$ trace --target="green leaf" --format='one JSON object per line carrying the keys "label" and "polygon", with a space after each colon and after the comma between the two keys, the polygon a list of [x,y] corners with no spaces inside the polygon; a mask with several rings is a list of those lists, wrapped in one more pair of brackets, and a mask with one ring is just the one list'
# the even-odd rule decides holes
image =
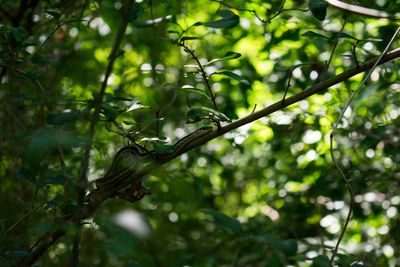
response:
{"label": "green leaf", "polygon": [[222,19],[215,21],[205,22],[204,25],[211,28],[232,28],[238,25],[239,23],[239,16],[234,15],[234,16],[229,17],[225,17]]}
{"label": "green leaf", "polygon": [[25,168],[21,168],[16,171],[16,177],[17,179],[26,180],[32,182],[34,184],[36,184],[36,182],[34,174],[29,170]]}
{"label": "green leaf", "polygon": [[320,255],[314,258],[313,257],[312,267],[330,267],[332,266],[328,257],[324,255]]}
{"label": "green leaf", "polygon": [[28,251],[22,250],[14,250],[16,251],[11,251],[7,253],[9,256],[19,258],[24,258],[30,256],[30,253]]}
{"label": "green leaf", "polygon": [[218,227],[231,231],[237,234],[242,232],[243,231],[242,227],[240,223],[237,219],[232,218],[222,213],[212,209],[206,209],[203,211],[207,214],[211,215],[213,218],[214,224]]}
{"label": "green leaf", "polygon": [[188,28],[194,27],[201,26],[205,24],[202,22],[197,22],[193,24]]}
{"label": "green leaf", "polygon": [[36,80],[38,76],[37,71],[33,70],[29,70],[31,71],[28,71],[23,75],[29,79],[34,80]]}
{"label": "green leaf", "polygon": [[45,13],[49,14],[51,16],[56,20],[58,21],[60,19],[61,15],[59,12],[48,10],[46,10]]}
{"label": "green leaf", "polygon": [[237,74],[233,72],[224,70],[225,71],[221,71],[213,73],[213,74],[217,74],[226,76],[238,81],[243,84],[248,85],[250,85],[250,83],[244,78]]}
{"label": "green leaf", "polygon": [[178,90],[183,91],[187,93],[192,93],[206,97],[208,99],[210,99],[206,92],[202,89],[192,87],[189,85],[184,85],[183,87],[179,88],[178,89]]}
{"label": "green leaf", "polygon": [[205,119],[216,119],[222,122],[229,122],[232,120],[229,118],[224,114],[220,112],[210,108],[204,107],[193,107],[188,111],[187,116],[187,122],[189,123],[193,123],[201,121]]}
{"label": "green leaf", "polygon": [[207,66],[219,61],[226,60],[236,59],[241,57],[241,54],[236,52],[230,51],[228,51],[222,58],[218,58],[210,60],[210,61],[203,65],[206,66]]}
{"label": "green leaf", "polygon": [[256,241],[267,244],[267,245],[276,250],[283,253],[288,256],[295,255],[298,249],[297,242],[294,240],[288,239],[290,240],[281,240],[271,235],[266,234],[255,237]]}
{"label": "green leaf", "polygon": [[[119,106],[124,106],[125,109],[127,109],[130,104],[131,106],[132,101],[136,100],[135,98],[119,96],[116,96],[112,94],[108,93],[105,94],[104,103],[109,103],[112,107],[111,103],[118,103]],[[121,112],[121,110],[118,110],[118,116]]]}
{"label": "green leaf", "polygon": [[138,235],[131,231],[126,228],[121,227],[120,225],[116,223],[115,219],[108,218],[100,222],[100,226],[107,231],[108,235],[108,239],[105,244],[105,248],[110,252],[117,255],[128,255],[130,256],[135,255],[136,259],[140,254],[142,254],[140,249],[136,249],[141,245],[141,239]]}
{"label": "green leaf", "polygon": [[104,115],[111,121],[115,120],[118,116],[120,113],[117,109],[110,105],[106,103],[102,103],[104,104],[101,104],[101,109]]}
{"label": "green leaf", "polygon": [[66,131],[62,132],[56,130],[52,128],[48,129],[42,129],[35,132],[32,136],[29,144],[25,150],[25,156],[28,162],[33,165],[29,166],[34,168],[40,166],[41,160],[42,160],[56,150],[58,150],[60,146],[67,148],[76,147],[82,144],[83,139],[75,133],[67,132]]}
{"label": "green leaf", "polygon": [[52,226],[52,224],[48,222],[43,222],[29,229],[29,234],[36,235],[41,235],[47,232]]}
{"label": "green leaf", "polygon": [[67,180],[67,178],[65,176],[61,175],[55,175],[48,178],[47,178],[43,181],[43,185],[64,185]]}
{"label": "green leaf", "polygon": [[133,98],[123,97],[117,96],[113,96],[113,98],[109,101],[116,101],[114,102],[123,101],[131,101],[135,100]]}
{"label": "green leaf", "polygon": [[158,153],[163,154],[173,153],[175,150],[175,146],[173,145],[161,143],[154,143],[154,151]]}
{"label": "green leaf", "polygon": [[75,121],[80,115],[82,113],[78,110],[72,110],[74,111],[60,112],[62,113],[49,114],[47,117],[47,123],[51,125],[63,125],[63,124]]}
{"label": "green leaf", "polygon": [[190,40],[197,40],[202,39],[202,38],[194,36],[186,36],[184,37],[183,37],[180,39],[182,42]]}
{"label": "green leaf", "polygon": [[61,206],[64,201],[65,200],[63,196],[59,194],[57,194],[57,195],[46,203],[45,208],[47,209],[51,209],[58,206]]}
{"label": "green leaf", "polygon": [[73,201],[68,201],[64,206],[62,210],[64,216],[65,215],[70,215],[74,213],[78,210],[78,205]]}
{"label": "green leaf", "polygon": [[323,0],[309,0],[309,2],[308,4],[310,9],[312,13],[318,20],[323,21],[325,18],[327,10],[327,3]]}
{"label": "green leaf", "polygon": [[337,33],[334,35],[339,37],[338,38],[348,39],[352,39],[358,41],[357,37],[356,39],[355,37],[343,32],[339,33]]}
{"label": "green leaf", "polygon": [[228,51],[223,57],[224,60],[236,59],[241,57],[241,54],[233,51]]}
{"label": "green leaf", "polygon": [[50,62],[48,58],[42,55],[36,54],[35,54],[31,57],[32,63],[39,64],[48,64]]}
{"label": "green leaf", "polygon": [[136,102],[134,103],[126,110],[127,112],[136,110],[141,109],[151,109],[151,107],[150,106],[146,106],[140,103],[140,102]]}
{"label": "green leaf", "polygon": [[321,34],[311,31],[306,31],[308,32],[304,32],[304,33],[300,35],[306,37],[307,37],[311,39],[315,38],[319,38],[330,39],[330,38]]}
{"label": "green leaf", "polygon": [[219,10],[215,13],[222,17],[226,18],[228,17],[232,17],[236,15],[236,14],[231,11],[232,10],[225,9],[223,10]]}
{"label": "green leaf", "polygon": [[22,28],[8,27],[7,26],[7,30],[11,33],[15,40],[15,41],[19,43],[23,43],[28,37],[28,36]]}
{"label": "green leaf", "polygon": [[176,34],[180,35],[181,32],[174,30],[167,30],[167,32],[172,34]]}

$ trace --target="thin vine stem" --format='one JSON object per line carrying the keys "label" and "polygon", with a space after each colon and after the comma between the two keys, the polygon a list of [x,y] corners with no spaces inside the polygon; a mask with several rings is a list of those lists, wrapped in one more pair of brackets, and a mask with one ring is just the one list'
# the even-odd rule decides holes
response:
{"label": "thin vine stem", "polygon": [[336,256],[341,242],[345,234],[348,225],[350,221],[354,206],[354,193],[349,179],[344,173],[333,153],[333,147],[334,135],[339,125],[342,120],[345,113],[348,109],[352,103],[355,97],[366,82],[369,78],[382,59],[387,53],[391,45],[394,41],[400,30],[400,27],[398,27],[391,39],[387,45],[384,50],[375,62],[372,67],[357,88],[351,95],[348,101],[342,111],[338,119],[334,125],[333,129],[330,135],[330,154],[336,168],[339,172],[346,185],[347,188],[350,195],[350,202],[349,211],[346,217],[344,225],[334,249],[330,260],[331,264],[332,264]]}
{"label": "thin vine stem", "polygon": [[215,110],[218,110],[215,98],[215,96],[212,91],[207,74],[204,69],[201,63],[198,58],[192,50],[187,47],[184,43],[185,42],[181,42],[180,45],[181,46],[184,48],[185,52],[189,53],[191,56],[196,62],[196,63],[198,66],[204,82],[206,86],[208,91],[209,91],[210,97],[213,103]]}
{"label": "thin vine stem", "polygon": [[332,51],[328,61],[326,65],[326,69],[325,73],[328,73],[330,65],[333,59],[335,51],[336,51],[337,46],[339,42],[340,37],[342,34],[347,23],[348,19],[351,16],[348,14],[344,15],[346,16],[344,20],[343,24],[340,30],[335,38],[333,42]]}
{"label": "thin vine stem", "polygon": [[284,12],[291,11],[295,11],[306,12],[310,10],[308,9],[294,8],[289,8],[285,9],[284,6],[286,2],[286,0],[283,1],[276,13],[266,19],[261,18],[254,9],[249,9],[237,7],[229,4],[225,2],[225,0],[222,1],[218,0],[212,0],[210,1],[218,3],[222,6],[235,9],[239,11],[241,11],[248,12],[254,15],[260,22],[265,24],[269,23]]}

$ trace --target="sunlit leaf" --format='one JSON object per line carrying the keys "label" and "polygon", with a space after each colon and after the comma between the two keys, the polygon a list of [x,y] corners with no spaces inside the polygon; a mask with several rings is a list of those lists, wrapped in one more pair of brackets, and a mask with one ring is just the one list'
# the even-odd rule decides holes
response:
{"label": "sunlit leaf", "polygon": [[132,104],[127,110],[127,112],[139,109],[149,109],[152,107],[144,105],[143,106],[140,102],[136,102]]}
{"label": "sunlit leaf", "polygon": [[236,59],[241,57],[241,54],[233,51],[228,51],[223,57],[223,59],[227,60],[232,59]]}
{"label": "sunlit leaf", "polygon": [[203,65],[205,66],[210,65],[216,62],[223,60],[227,60],[236,59],[241,57],[241,54],[236,52],[230,51],[228,51],[222,58],[218,58],[211,60],[205,64]]}

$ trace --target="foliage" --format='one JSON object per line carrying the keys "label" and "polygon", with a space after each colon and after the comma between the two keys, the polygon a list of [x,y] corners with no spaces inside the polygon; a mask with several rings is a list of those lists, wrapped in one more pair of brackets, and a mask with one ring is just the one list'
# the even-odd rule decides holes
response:
{"label": "foliage", "polygon": [[[350,78],[270,115],[231,131],[165,164],[145,177],[144,182],[152,194],[133,204],[118,198],[109,198],[79,224],[67,223],[84,205],[83,197],[96,189],[92,182],[106,173],[119,149],[134,141],[149,151],[168,152],[179,139],[203,126],[226,126],[273,103],[285,103],[285,99],[380,55],[395,32],[396,26],[392,20],[365,17],[333,8],[323,0],[181,1],[148,0],[140,1],[19,1],[2,0],[0,4],[0,130],[0,206],[0,262],[5,266],[15,266],[32,256],[39,243],[47,240],[47,234],[62,228],[60,238],[44,250],[35,266],[206,266],[393,266],[400,264],[395,252],[400,251],[399,214],[399,156],[400,116],[399,67],[393,60],[377,67],[345,113],[334,136],[334,149],[330,151],[330,134],[352,92],[356,90],[368,71]],[[349,211],[350,196],[347,186],[331,158],[332,151],[355,194],[353,212],[333,264],[331,258]],[[360,5],[394,14],[400,5],[400,1],[358,1]],[[117,40],[125,22],[127,28],[120,45]],[[400,44],[395,40],[392,49]],[[87,171],[89,183],[85,186]]]}

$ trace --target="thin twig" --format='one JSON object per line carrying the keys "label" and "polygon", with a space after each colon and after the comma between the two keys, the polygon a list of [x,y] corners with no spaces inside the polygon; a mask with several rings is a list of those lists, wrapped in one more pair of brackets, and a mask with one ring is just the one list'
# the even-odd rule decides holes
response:
{"label": "thin twig", "polygon": [[296,65],[291,67],[289,71],[289,75],[287,84],[284,95],[281,101],[284,102],[286,98],[289,88],[290,90],[291,84],[291,80],[293,75],[293,71],[298,68],[300,67],[314,63],[319,63],[317,62],[306,62],[308,63],[304,63],[298,64]]}
{"label": "thin twig", "polygon": [[333,147],[334,135],[337,129],[339,124],[340,124],[345,113],[362,87],[370,77],[372,73],[375,69],[381,62],[385,55],[387,54],[388,50],[395,39],[400,30],[399,26],[396,31],[382,53],[374,63],[368,73],[364,78],[355,91],[351,95],[348,101],[342,111],[338,119],[334,125],[332,132],[330,135],[330,151],[331,157],[335,165],[341,176],[345,182],[346,186],[348,189],[350,196],[350,202],[349,211],[346,218],[345,223],[339,237],[331,257],[331,264],[332,264],[337,254],[339,246],[348,226],[353,211],[354,205],[354,193],[349,180],[344,173],[334,156]]}
{"label": "thin twig", "polygon": [[346,14],[343,24],[340,30],[337,35],[333,41],[332,51],[329,59],[326,65],[326,68],[325,73],[328,73],[329,69],[331,63],[335,52],[338,44],[339,42],[340,37],[342,34],[347,23],[349,16],[350,18],[349,14]]}
{"label": "thin twig", "polygon": [[73,19],[75,20],[71,20],[63,22],[57,25],[55,29],[51,32],[50,33],[45,40],[40,46],[37,51],[38,52],[42,49],[54,34],[64,25],[69,24],[67,23],[79,22],[86,21],[82,19]]}
{"label": "thin twig", "polygon": [[43,207],[44,204],[40,204],[42,205],[38,205],[26,213],[22,216],[12,225],[3,233],[2,234],[0,239],[7,235],[10,231],[11,231],[20,223],[29,216],[40,208]]}
{"label": "thin twig", "polygon": [[356,53],[356,49],[360,41],[358,39],[355,44],[352,45],[352,49],[351,52],[353,56],[356,66],[359,67],[359,64]]}
{"label": "thin twig", "polygon": [[215,110],[218,110],[217,105],[215,100],[215,96],[212,91],[207,74],[204,69],[201,63],[193,51],[187,47],[184,43],[185,42],[180,42],[180,44],[179,45],[183,47],[185,51],[186,52],[190,54],[191,56],[196,62],[199,68],[204,82],[206,86],[208,91],[209,91],[210,97],[213,103]]}
{"label": "thin twig", "polygon": [[210,1],[218,3],[222,6],[235,9],[239,11],[243,11],[248,12],[252,14],[261,22],[265,24],[270,22],[281,14],[281,13],[289,11],[295,11],[306,12],[310,10],[308,9],[292,8],[284,9],[284,7],[286,0],[283,1],[280,7],[276,13],[267,19],[264,19],[260,17],[254,9],[249,9],[237,7],[229,4],[224,1],[216,0],[212,0]]}
{"label": "thin twig", "polygon": [[[49,104],[48,96],[46,92],[47,92],[43,85],[42,84],[38,79],[34,78],[30,78],[36,85],[40,90],[43,95],[44,101],[45,99],[45,104],[49,110],[53,110],[52,109]],[[27,73],[22,70],[21,70],[17,68],[13,68],[16,72],[26,77],[27,77]]]}
{"label": "thin twig", "polygon": [[257,107],[257,104],[255,104],[251,113],[254,113]]}

